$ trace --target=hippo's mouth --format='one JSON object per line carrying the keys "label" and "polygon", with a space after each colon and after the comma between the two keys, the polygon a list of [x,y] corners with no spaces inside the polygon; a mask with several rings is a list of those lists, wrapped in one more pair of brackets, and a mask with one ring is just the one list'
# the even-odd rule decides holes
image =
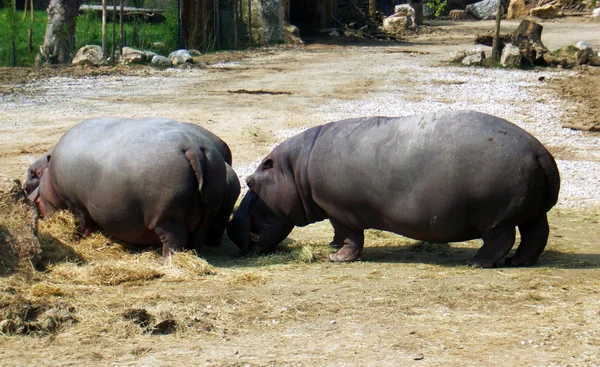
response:
{"label": "hippo's mouth", "polygon": [[260,235],[257,234],[252,232],[249,232],[249,237],[251,242],[253,242],[258,243],[260,239]]}

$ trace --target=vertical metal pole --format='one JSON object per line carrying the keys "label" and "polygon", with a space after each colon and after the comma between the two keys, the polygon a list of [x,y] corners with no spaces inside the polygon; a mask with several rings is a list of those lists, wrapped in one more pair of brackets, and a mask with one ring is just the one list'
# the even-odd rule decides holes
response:
{"label": "vertical metal pole", "polygon": [[110,57],[113,63],[114,63],[115,59],[114,58],[115,55],[116,39],[116,0],[113,0],[113,6],[112,23],[113,27],[112,28],[112,42],[111,53]]}
{"label": "vertical metal pole", "polygon": [[106,25],[107,15],[107,3],[105,3],[109,0],[102,0],[102,49],[104,57],[108,56],[107,55],[107,36],[106,31],[107,23]]}
{"label": "vertical metal pole", "polygon": [[252,0],[247,0],[248,2],[248,39],[248,48],[251,48],[252,46],[252,13],[252,8],[251,4]]}
{"label": "vertical metal pole", "polygon": [[233,18],[234,44],[234,49],[237,49],[237,0],[232,0],[233,6]]}
{"label": "vertical metal pole", "polygon": [[181,0],[177,0],[177,11],[178,17],[177,21],[178,23],[177,30],[178,48],[181,49],[183,48],[182,44],[181,29],[181,23],[182,19],[181,14]]}
{"label": "vertical metal pole", "polygon": [[124,55],[123,54],[124,40],[124,22],[123,24],[124,18],[124,4],[125,0],[120,0],[120,51],[120,56]]}
{"label": "vertical metal pole", "polygon": [[502,4],[502,0],[498,0],[496,11],[496,16],[495,31],[493,40],[492,51],[492,61],[494,64],[498,63],[500,58],[499,51],[499,38],[500,28],[501,16]]}

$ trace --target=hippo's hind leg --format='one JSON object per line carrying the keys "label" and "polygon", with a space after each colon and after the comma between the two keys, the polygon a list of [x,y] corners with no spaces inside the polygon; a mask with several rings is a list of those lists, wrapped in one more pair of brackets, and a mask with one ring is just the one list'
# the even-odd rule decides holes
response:
{"label": "hippo's hind leg", "polygon": [[348,262],[357,260],[361,254],[364,244],[364,230],[359,230],[351,229],[333,220],[330,220],[335,232],[333,244],[341,247],[337,252],[329,254],[329,260],[333,262]]}
{"label": "hippo's hind leg", "polygon": [[505,264],[508,266],[527,266],[534,265],[546,246],[549,234],[549,227],[546,213],[544,215],[532,221],[518,225],[521,236],[521,242],[518,247],[514,257],[507,258]]}
{"label": "hippo's hind leg", "polygon": [[491,268],[500,260],[505,257],[514,245],[516,230],[514,226],[504,226],[490,230],[482,236],[484,243],[475,256],[468,261],[469,265],[484,268]]}
{"label": "hippo's hind leg", "polygon": [[171,254],[184,248],[187,243],[187,239],[188,235],[187,230],[184,224],[171,221],[167,221],[162,223],[161,223],[154,228],[154,231],[160,239],[162,246],[162,254],[163,260],[166,260]]}

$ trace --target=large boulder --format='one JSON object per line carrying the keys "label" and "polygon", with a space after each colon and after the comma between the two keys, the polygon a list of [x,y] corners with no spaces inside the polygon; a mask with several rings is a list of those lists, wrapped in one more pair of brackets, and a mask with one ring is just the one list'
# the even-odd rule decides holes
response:
{"label": "large boulder", "polygon": [[594,9],[592,13],[592,21],[599,22],[600,22],[600,7],[595,9]]}
{"label": "large boulder", "polygon": [[383,23],[383,27],[385,31],[398,33],[404,31],[407,29],[415,27],[415,11],[409,4],[405,4],[395,6],[395,13],[388,17],[384,18]]}
{"label": "large boulder", "polygon": [[467,12],[471,13],[475,18],[482,20],[491,19],[495,18],[497,5],[499,0],[484,0],[482,1],[468,5],[466,7]]}
{"label": "large boulder", "polygon": [[507,13],[507,19],[520,19],[528,15],[528,11],[525,4],[524,0],[510,0]]}
{"label": "large boulder", "polygon": [[500,62],[503,67],[512,67],[516,68],[520,67],[521,63],[521,57],[522,59],[521,53],[519,47],[512,44],[506,44],[502,51],[501,58]]}
{"label": "large boulder", "polygon": [[530,9],[530,15],[533,16],[546,19],[555,18],[560,16],[559,10],[558,6],[551,4],[543,6],[542,6]]}
{"label": "large boulder", "polygon": [[159,55],[155,55],[151,60],[151,63],[154,65],[163,67],[167,67],[172,66],[172,60],[164,56]]}
{"label": "large boulder", "polygon": [[283,40],[285,43],[292,44],[302,44],[304,43],[300,36],[300,32],[298,28],[294,25],[293,25],[286,21],[285,23],[284,21],[283,32]]}
{"label": "large boulder", "polygon": [[485,59],[485,53],[482,47],[475,47],[465,52],[468,55],[462,60],[462,64],[467,66],[476,65],[480,65],[482,64],[484,59]]}
{"label": "large boulder", "polygon": [[179,49],[181,50],[174,51],[169,54],[169,58],[173,66],[181,65],[192,61],[192,57],[188,51],[189,50],[183,49]]}
{"label": "large boulder", "polygon": [[123,47],[122,51],[121,60],[122,62],[127,63],[140,63],[146,60],[146,56],[144,52],[130,47]]}
{"label": "large boulder", "polygon": [[103,51],[101,47],[96,45],[86,45],[79,49],[72,61],[72,65],[76,65],[99,66],[105,64],[106,60],[103,54]]}

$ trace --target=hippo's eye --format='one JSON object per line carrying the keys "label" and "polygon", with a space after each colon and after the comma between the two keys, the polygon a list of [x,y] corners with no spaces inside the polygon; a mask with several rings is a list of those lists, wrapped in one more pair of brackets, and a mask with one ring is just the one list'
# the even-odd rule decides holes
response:
{"label": "hippo's eye", "polygon": [[262,169],[265,170],[272,169],[273,167],[273,163],[272,159],[267,159],[263,164]]}

